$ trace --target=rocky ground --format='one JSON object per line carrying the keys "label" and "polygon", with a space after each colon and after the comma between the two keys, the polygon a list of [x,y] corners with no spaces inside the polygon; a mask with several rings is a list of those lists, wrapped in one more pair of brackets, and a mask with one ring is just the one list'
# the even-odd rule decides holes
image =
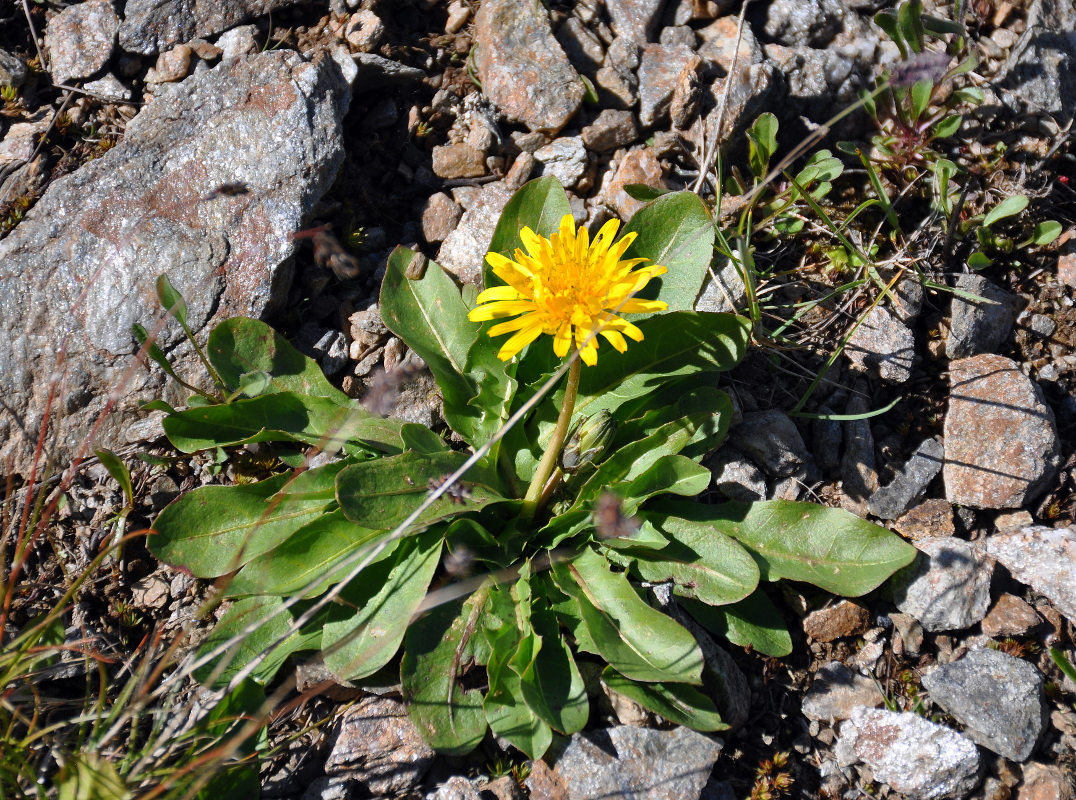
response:
{"label": "rocky ground", "polygon": [[[102,445],[129,457],[136,484],[128,530],[144,526],[177,493],[243,472],[239,460],[179,457],[162,445],[160,419],[137,408],[153,398],[183,399],[173,383],[133,362],[132,322],[146,325],[188,374],[196,368],[178,330],[163,321],[151,285],[165,270],[188,299],[190,327],[202,333],[222,317],[242,314],[270,319],[352,396],[364,397],[377,370],[414,361],[381,322],[376,301],[386,255],[397,243],[419,248],[464,281],[475,281],[501,207],[531,177],[553,174],[568,188],[577,222],[593,227],[642,206],[624,187],[696,188],[712,203],[708,155],[715,141],[743,173],[743,131],[763,110],[777,113],[786,150],[851,102],[899,53],[870,19],[886,0],[756,0],[743,10],[736,0],[417,0],[311,3],[229,1],[197,7],[175,2],[84,0],[0,9],[0,133],[0,454],[13,500],[31,468],[41,423],[51,422],[54,473]],[[1076,688],[1050,659],[1050,647],[1072,657],[1076,607],[1076,241],[1069,131],[1076,102],[1076,11],[1062,0],[975,0],[964,9],[971,45],[982,61],[968,79],[987,96],[948,152],[977,168],[972,211],[1017,193],[1031,198],[1026,225],[1054,218],[1066,232],[1048,248],[1023,250],[978,273],[966,269],[969,246],[947,241],[937,222],[909,201],[904,237],[883,257],[898,302],[877,304],[869,287],[843,291],[793,320],[780,342],[765,335],[726,384],[741,414],[726,446],[711,458],[713,498],[800,498],[838,505],[892,528],[920,548],[920,560],[880,591],[851,602],[790,588],[778,599],[793,633],[794,654],[780,660],[735,650],[751,701],[736,730],[713,737],[670,726],[622,703],[607,703],[588,729],[533,766],[489,743],[469,759],[438,758],[421,742],[394,696],[334,687],[276,722],[274,742],[301,731],[262,774],[266,797],[590,798],[967,797],[1072,798],[1076,751]],[[205,588],[155,562],[136,540],[118,565],[80,594],[70,629],[91,632],[116,653],[130,652],[158,621],[173,633],[183,629]],[[11,620],[16,627],[57,600],[55,589],[92,560],[125,500],[93,458],[61,482],[67,501],[49,537],[38,544]],[[756,242],[766,332],[838,286],[824,229],[812,222],[807,235]],[[441,421],[432,383],[419,371],[394,413],[426,425]],[[700,310],[744,309],[746,287],[719,261]],[[865,197],[866,177],[851,159],[830,211],[844,215]],[[865,140],[870,120],[858,112],[836,126],[837,138]],[[806,392],[805,412],[844,419],[788,416]]]}

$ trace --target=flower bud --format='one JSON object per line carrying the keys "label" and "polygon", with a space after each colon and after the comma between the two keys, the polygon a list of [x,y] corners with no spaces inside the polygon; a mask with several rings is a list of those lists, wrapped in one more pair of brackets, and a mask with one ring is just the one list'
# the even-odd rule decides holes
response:
{"label": "flower bud", "polygon": [[581,421],[562,452],[560,459],[560,466],[563,471],[570,474],[575,472],[585,464],[595,463],[600,460],[612,442],[618,425],[608,410],[602,410],[592,416]]}

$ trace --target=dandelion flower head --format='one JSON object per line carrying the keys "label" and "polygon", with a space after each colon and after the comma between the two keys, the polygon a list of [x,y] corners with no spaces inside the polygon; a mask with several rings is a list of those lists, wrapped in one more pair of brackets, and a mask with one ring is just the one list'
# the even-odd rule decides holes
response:
{"label": "dandelion flower head", "polygon": [[668,271],[664,266],[652,265],[636,269],[646,258],[621,259],[638,234],[632,231],[614,242],[620,222],[612,219],[604,224],[591,242],[586,228],[576,229],[572,215],[564,215],[559,229],[547,239],[524,226],[519,234],[526,251],[515,249],[515,261],[493,251],[485,256],[493,271],[506,285],[487,288],[477,296],[478,306],[469,313],[469,320],[478,322],[513,317],[488,329],[491,337],[512,333],[497,355],[507,362],[542,334],[552,335],[555,355],[563,359],[574,346],[580,348],[583,363],[593,366],[597,360],[598,338],[589,336],[595,331],[621,353],[627,349],[626,338],[641,342],[644,334],[638,327],[620,317],[618,313],[647,313],[666,310],[666,302],[634,298],[651,279]]}

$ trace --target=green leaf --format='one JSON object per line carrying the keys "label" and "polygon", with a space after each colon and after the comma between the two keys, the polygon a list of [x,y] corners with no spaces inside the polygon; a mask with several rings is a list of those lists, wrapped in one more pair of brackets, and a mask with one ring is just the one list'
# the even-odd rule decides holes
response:
{"label": "green leaf", "polygon": [[760,180],[767,174],[770,160],[777,149],[776,135],[778,130],[778,122],[776,116],[769,112],[763,112],[755,121],[747,132],[749,149],[749,163],[752,174]]}
{"label": "green leaf", "polygon": [[[337,479],[336,497],[343,512],[351,521],[364,527],[389,530],[400,524],[425,500],[431,489],[431,482],[436,483],[458,469],[467,459],[467,454],[451,451],[428,454],[411,452],[395,456],[354,463],[343,470]],[[458,490],[449,490],[424,511],[415,524],[422,525],[478,509],[504,499],[490,484],[496,479],[476,465],[460,484]]]}
{"label": "green leaf", "polygon": [[[630,562],[630,558],[624,557],[617,551],[635,552],[639,549],[650,551],[659,551],[668,545],[668,540],[648,521],[640,518],[638,527],[634,530],[628,529],[620,535],[608,537],[604,536],[600,538],[600,542],[610,560],[623,566],[627,566]],[[610,554],[609,550],[615,551]]]}
{"label": "green leaf", "polygon": [[269,373],[262,371],[255,371],[243,374],[240,378],[240,385],[239,390],[248,397],[255,397],[269,392],[272,386],[272,377]]}
{"label": "green leaf", "polygon": [[[632,342],[624,354],[609,349],[600,353],[597,364],[582,371],[575,414],[593,414],[602,408],[613,409],[628,400],[647,394],[672,377],[706,371],[715,372],[731,369],[742,360],[750,335],[751,325],[749,320],[735,315],[701,312],[674,312],[653,317],[640,324],[646,338],[641,342]],[[520,375],[522,384],[526,379]]]}
{"label": "green leaf", "polygon": [[282,475],[256,484],[231,486],[204,486],[180,497],[161,512],[147,541],[150,551],[162,562],[187,568],[197,577],[211,578],[226,574],[274,548],[305,525],[323,514],[332,503],[332,481],[344,462],[307,471],[289,483],[290,475]]}
{"label": "green leaf", "polygon": [[[523,696],[520,672],[531,668],[542,643],[530,630],[520,630],[516,623],[517,611],[529,610],[529,606],[517,605],[513,600],[517,595],[514,589],[510,598],[507,591],[496,587],[491,593],[491,611],[484,616],[484,631],[491,650],[487,668],[489,687],[484,700],[484,712],[493,732],[502,737],[533,759],[542,757],[552,740],[552,729],[526,703]],[[527,579],[521,577],[515,588]],[[524,599],[521,603],[529,603],[529,599]]]}
{"label": "green leaf", "polygon": [[1002,219],[1020,214],[1027,208],[1029,201],[1027,197],[1022,195],[1014,195],[1002,201],[987,213],[982,223],[985,228],[989,228],[995,223]]}
{"label": "green leaf", "polygon": [[140,347],[145,347],[145,351],[148,356],[161,367],[164,372],[170,376],[178,380],[176,373],[162,350],[155,342],[147,344],[149,340],[149,334],[143,326],[135,322],[132,326],[132,333]]}
{"label": "green leaf", "polygon": [[99,449],[94,452],[101,463],[106,469],[112,478],[116,480],[122,490],[128,506],[133,505],[134,501],[132,482],[130,472],[125,463],[118,458],[115,454],[106,449]]}
{"label": "green leaf", "polygon": [[733,502],[710,506],[680,501],[663,501],[654,504],[654,510],[713,525],[715,529],[736,539],[754,554],[763,580],[774,581],[784,578],[807,582],[832,593],[850,597],[859,596],[876,588],[894,572],[912,561],[917,551],[892,533],[842,510],[806,503],[779,500],[749,504]]}
{"label": "green leaf", "polygon": [[902,59],[907,59],[909,54],[897,20],[897,16],[893,11],[885,10],[877,13],[874,17],[874,21],[898,47]]}
{"label": "green leaf", "polygon": [[958,103],[967,103],[973,105],[981,105],[985,100],[985,95],[982,90],[977,87],[964,87],[954,91],[950,98],[950,104],[955,105]]}
{"label": "green leaf", "polygon": [[404,639],[404,654],[401,664],[401,684],[409,714],[425,740],[439,752],[458,755],[466,754],[481,742],[487,728],[481,691],[463,688],[461,674],[474,670],[482,637],[476,635],[476,626],[485,602],[485,593],[480,590],[465,603],[454,602],[437,606],[409,627]]}
{"label": "green leaf", "polygon": [[187,319],[187,306],[182,295],[171,283],[166,274],[162,273],[158,278],[156,284],[157,296],[162,307],[185,327]]}
{"label": "green leaf", "polygon": [[[194,677],[202,683],[210,682],[213,687],[224,686],[242,669],[268,648],[272,648],[268,655],[252,672],[251,679],[263,685],[269,682],[292,653],[317,647],[320,640],[320,631],[312,635],[298,632],[289,633],[290,627],[298,615],[296,607],[284,610],[284,599],[277,597],[253,597],[236,601],[227,611],[214,628],[199,650],[199,655],[206,654],[234,637],[239,637],[235,645],[220,656],[194,672]],[[251,633],[246,630],[249,626],[261,622]]]}
{"label": "green leaf", "polygon": [[358,442],[372,450],[388,453],[399,453],[403,445],[399,432],[401,421],[379,417],[356,404],[341,406],[333,399],[282,391],[253,398],[241,399],[226,405],[213,405],[191,408],[165,418],[162,424],[173,446],[185,452],[256,442],[272,441],[299,442],[332,452],[350,442]]}
{"label": "green leaf", "polygon": [[629,583],[626,574],[610,572],[607,560],[586,547],[577,557],[566,563],[553,563],[553,574],[559,588],[574,600],[585,626],[602,657],[619,672],[628,677],[644,681],[700,683],[703,664],[701,651],[690,633],[669,617],[643,601]]}
{"label": "green leaf", "polygon": [[[652,496],[663,493],[668,493],[690,497],[697,495],[706,489],[712,477],[710,471],[689,458],[679,455],[668,455],[659,459],[648,469],[622,488],[625,498],[632,500],[636,506]],[[629,507],[628,514],[635,510]]]}
{"label": "green leaf", "polygon": [[243,376],[260,371],[273,377],[265,392],[292,392],[302,395],[330,398],[342,406],[350,404],[347,396],[328,381],[315,361],[302,354],[282,336],[265,323],[254,319],[238,317],[225,320],[215,327],[209,337],[206,348],[208,358],[229,392],[235,392],[243,387]]}
{"label": "green leaf", "polygon": [[[232,596],[260,594],[290,596],[297,594],[320,576],[326,575],[336,565],[357,551],[365,548],[370,550],[388,535],[386,531],[363,528],[347,520],[341,511],[337,510],[319,517],[298,530],[274,549],[249,561],[236,575],[227,587],[227,593]],[[340,581],[344,574],[337,574],[320,582],[306,592],[305,597],[316,597]],[[375,563],[391,555],[395,547],[395,542],[370,562]]]}
{"label": "green leaf", "polygon": [[400,433],[404,450],[418,453],[429,454],[439,453],[448,450],[447,446],[443,439],[424,425],[412,423],[406,423],[401,426]]}
{"label": "green leaf", "polygon": [[781,613],[760,587],[747,598],[733,604],[717,607],[686,598],[680,601],[683,608],[695,619],[712,633],[741,646],[769,656],[782,657],[792,652],[792,642]]}
{"label": "green leaf", "polygon": [[921,0],[905,0],[897,10],[897,23],[902,37],[912,52],[921,53],[924,48],[924,30],[922,20],[922,5]]}
{"label": "green leaf", "polygon": [[326,623],[322,633],[322,648],[325,664],[339,680],[350,681],[369,676],[389,662],[397,652],[413,615],[424,598],[438,563],[442,545],[441,531],[429,531],[418,536],[409,537],[402,541],[391,557],[367,568],[344,590],[342,600],[355,604],[356,612],[343,620]]}
{"label": "green leaf", "polygon": [[640,202],[649,202],[665,194],[669,193],[670,190],[663,188],[653,187],[646,184],[634,183],[624,185],[624,191],[632,198]]}
{"label": "green leaf", "polygon": [[[502,211],[488,250],[513,259],[516,248],[525,250],[518,234],[525,225],[536,233],[547,238],[559,229],[563,216],[572,214],[570,205],[562,185],[554,177],[543,177],[525,183],[513,196]],[[486,288],[503,283],[492,272],[488,263],[483,263],[483,280]]]}
{"label": "green leaf", "polygon": [[560,630],[554,613],[542,605],[535,605],[531,611],[531,622],[541,645],[536,657],[520,674],[520,690],[528,706],[550,727],[562,734],[569,735],[582,729],[588,721],[589,704],[583,679],[573,658],[571,649]]}
{"label": "green leaf", "polygon": [[657,583],[672,581],[674,594],[684,597],[695,598],[710,605],[723,605],[741,600],[756,589],[759,579],[759,569],[751,555],[737,542],[717,531],[710,525],[674,516],[645,512],[641,515],[670,543],[660,551],[631,551],[633,571],[646,581]]}
{"label": "green leaf", "polygon": [[990,266],[993,262],[993,260],[981,251],[977,251],[972,253],[968,260],[968,266],[974,270],[980,270]]}
{"label": "green leaf", "polygon": [[1045,246],[1050,244],[1056,240],[1060,235],[1062,231],[1062,225],[1058,222],[1053,220],[1049,220],[1040,223],[1035,226],[1029,239],[1026,245],[1039,246]]}
{"label": "green leaf", "polygon": [[386,326],[418,354],[430,368],[443,394],[446,419],[453,428],[469,439],[478,420],[479,411],[467,405],[478,391],[473,379],[466,375],[467,353],[479,335],[480,325],[467,320],[468,309],[455,283],[437,263],[429,262],[421,279],[410,279],[407,273],[413,258],[422,256],[407,248],[397,247],[389,257],[380,295],[381,314]]}
{"label": "green leaf", "polygon": [[952,20],[941,18],[926,14],[922,14],[920,19],[923,27],[926,32],[936,36],[954,35],[961,36],[965,35],[966,31],[965,27],[961,24]]}
{"label": "green leaf", "polygon": [[725,730],[730,727],[723,721],[712,700],[694,687],[684,683],[639,683],[623,676],[610,667],[606,667],[602,674],[602,680],[609,688],[673,723],[686,726],[698,731],[712,731]]}
{"label": "green leaf", "polygon": [[[667,267],[667,273],[649,282],[637,297],[665,301],[670,312],[692,310],[706,278],[709,265],[713,257],[714,225],[702,202],[693,192],[683,191],[663,195],[638,211],[626,225],[624,233],[637,232],[638,236],[625,253],[625,258],[647,258],[649,263]],[[636,324],[647,315],[629,315]]]}
{"label": "green leaf", "polygon": [[947,116],[935,123],[932,129],[932,135],[936,138],[947,138],[956,134],[959,130],[963,119],[961,115],[956,114]]}
{"label": "green leaf", "polygon": [[918,81],[911,87],[912,119],[917,120],[921,118],[929,106],[934,86],[933,81],[927,78]]}

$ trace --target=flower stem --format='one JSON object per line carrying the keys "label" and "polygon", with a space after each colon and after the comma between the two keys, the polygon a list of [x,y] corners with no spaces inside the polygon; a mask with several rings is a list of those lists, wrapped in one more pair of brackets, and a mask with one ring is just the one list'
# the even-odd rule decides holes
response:
{"label": "flower stem", "polygon": [[581,360],[577,358],[570,366],[559,418],[551,439],[528,488],[520,515],[522,520],[527,521],[533,518],[539,506],[546,483],[556,464],[565,440],[576,402],[581,368]]}

